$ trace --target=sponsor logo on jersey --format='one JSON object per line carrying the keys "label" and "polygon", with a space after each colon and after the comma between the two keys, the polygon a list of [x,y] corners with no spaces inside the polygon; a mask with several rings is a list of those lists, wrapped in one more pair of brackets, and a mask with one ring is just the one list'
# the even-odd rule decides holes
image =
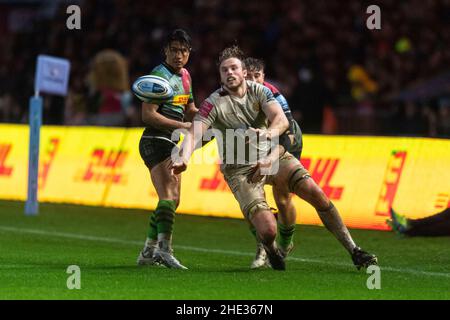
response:
{"label": "sponsor logo on jersey", "polygon": [[201,105],[199,110],[198,112],[201,116],[205,118],[208,117],[208,116],[213,108],[213,105],[207,101],[205,100]]}
{"label": "sponsor logo on jersey", "polygon": [[172,104],[175,105],[185,105],[187,104],[189,99],[189,95],[178,95],[174,96]]}

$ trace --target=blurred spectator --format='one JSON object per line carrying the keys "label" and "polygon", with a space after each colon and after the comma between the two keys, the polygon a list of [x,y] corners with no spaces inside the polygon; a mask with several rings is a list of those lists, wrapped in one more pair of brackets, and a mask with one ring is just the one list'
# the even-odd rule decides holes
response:
{"label": "blurred spectator", "polygon": [[89,88],[89,95],[87,123],[91,125],[110,126],[126,126],[127,111],[130,107],[132,97],[129,90],[130,85],[127,62],[121,54],[113,50],[108,49],[99,52],[94,58],[88,78]]}
{"label": "blurred spectator", "polygon": [[88,109],[88,100],[87,102],[88,91],[84,81],[83,77],[78,74],[72,74],[71,79],[72,79],[71,84],[65,105],[64,124],[69,125],[87,125]]}

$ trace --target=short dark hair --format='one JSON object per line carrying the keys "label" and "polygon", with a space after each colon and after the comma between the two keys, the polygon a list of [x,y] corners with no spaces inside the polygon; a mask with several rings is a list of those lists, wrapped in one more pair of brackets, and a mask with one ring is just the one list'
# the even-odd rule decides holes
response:
{"label": "short dark hair", "polygon": [[265,68],[265,64],[263,60],[258,59],[251,57],[247,57],[244,61],[246,67],[248,71],[252,72],[259,71],[263,71]]}
{"label": "short dark hair", "polygon": [[180,42],[182,44],[186,45],[189,49],[190,50],[192,49],[191,38],[187,32],[185,30],[181,29],[175,29],[173,32],[168,35],[166,40],[165,47],[169,46],[171,42],[176,41]]}
{"label": "short dark hair", "polygon": [[234,45],[226,48],[220,53],[217,65],[220,66],[223,61],[228,59],[231,58],[235,58],[239,59],[242,63],[243,68],[245,68],[245,64],[244,62],[245,56],[242,50],[236,45]]}

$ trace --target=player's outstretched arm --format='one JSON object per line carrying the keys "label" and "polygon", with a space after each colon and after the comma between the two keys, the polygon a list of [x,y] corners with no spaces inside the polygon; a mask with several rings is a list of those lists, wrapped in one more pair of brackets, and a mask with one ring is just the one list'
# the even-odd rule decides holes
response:
{"label": "player's outstretched arm", "polygon": [[172,169],[174,174],[179,174],[187,169],[187,164],[191,156],[195,149],[195,147],[202,138],[209,126],[201,121],[196,120],[192,124],[188,132],[185,136],[178,155],[178,159],[173,159]]}

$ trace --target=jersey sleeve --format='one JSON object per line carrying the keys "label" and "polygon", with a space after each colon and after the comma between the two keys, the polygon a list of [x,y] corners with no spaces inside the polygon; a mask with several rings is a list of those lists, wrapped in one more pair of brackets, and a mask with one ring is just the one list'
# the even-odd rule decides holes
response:
{"label": "jersey sleeve", "polygon": [[262,107],[266,105],[268,105],[272,103],[277,102],[273,94],[270,89],[265,86],[258,84],[256,84],[255,90],[257,98],[260,103],[260,104]]}
{"label": "jersey sleeve", "polygon": [[283,111],[288,119],[288,120],[292,120],[293,118],[290,107],[289,106],[287,101],[284,96],[280,93],[275,97],[275,98],[281,106],[283,110]]}
{"label": "jersey sleeve", "polygon": [[275,86],[268,82],[264,82],[263,85],[268,88],[270,89],[278,103],[280,104],[285,114],[289,121],[294,119],[293,118],[292,113],[288,103],[286,99],[285,98]]}
{"label": "jersey sleeve", "polygon": [[185,92],[188,93],[188,97],[187,104],[194,102],[193,92],[192,85],[192,79],[187,69],[183,68],[181,71],[182,77],[182,82]]}
{"label": "jersey sleeve", "polygon": [[194,102],[193,90],[192,83],[192,79],[190,75],[189,73],[189,75],[190,84],[189,93],[188,104]]}
{"label": "jersey sleeve", "polygon": [[194,121],[200,121],[207,125],[207,126],[211,126],[215,121],[217,116],[217,111],[215,107],[211,98],[212,97],[210,97],[205,100],[204,100],[199,109],[193,120]]}
{"label": "jersey sleeve", "polygon": [[162,68],[159,66],[157,66],[153,68],[149,75],[157,76],[163,78],[167,80],[169,80],[167,74],[163,72]]}

